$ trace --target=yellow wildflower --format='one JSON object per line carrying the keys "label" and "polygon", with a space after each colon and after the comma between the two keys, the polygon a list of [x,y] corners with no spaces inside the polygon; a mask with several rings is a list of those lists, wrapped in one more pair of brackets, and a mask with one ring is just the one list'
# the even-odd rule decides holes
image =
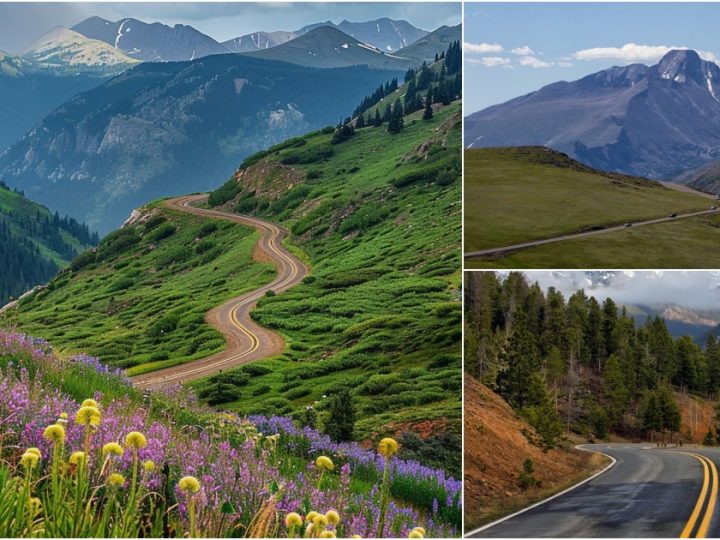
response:
{"label": "yellow wildflower", "polygon": [[39,457],[37,458],[42,458],[42,456],[41,452],[38,448],[34,447],[31,447],[27,449],[26,452],[35,454]]}
{"label": "yellow wildflower", "polygon": [[338,512],[334,510],[329,510],[325,515],[329,523],[329,524],[334,526],[338,524],[340,521],[340,517]]}
{"label": "yellow wildflower", "polygon": [[319,456],[316,460],[316,465],[317,467],[328,471],[332,471],[334,469],[334,465],[332,461],[329,457],[325,456]]}
{"label": "yellow wildflower", "polygon": [[125,441],[127,447],[134,450],[141,449],[147,446],[147,442],[145,437],[142,433],[135,431],[128,433]]}
{"label": "yellow wildflower", "polygon": [[409,533],[408,538],[424,538],[424,535],[419,531],[416,529],[414,529]]}
{"label": "yellow wildflower", "polygon": [[423,537],[426,535],[426,530],[422,527],[417,526],[412,530],[417,531],[421,533]]}
{"label": "yellow wildflower", "polygon": [[54,443],[60,442],[64,441],[65,437],[65,431],[63,427],[59,425],[55,424],[49,426],[44,430],[43,435],[45,439]]}
{"label": "yellow wildflower", "polygon": [[383,438],[378,445],[378,452],[388,459],[398,451],[398,443],[394,439],[390,438]]}
{"label": "yellow wildflower", "polygon": [[327,530],[320,532],[319,538],[336,538],[336,534],[333,531]]}
{"label": "yellow wildflower", "polygon": [[155,471],[156,466],[154,461],[151,460],[147,460],[143,462],[143,468],[146,473],[151,473]]}
{"label": "yellow wildflower", "polygon": [[82,451],[77,451],[72,453],[69,459],[69,464],[75,465],[86,464],[88,459],[87,455]]}
{"label": "yellow wildflower", "polygon": [[360,535],[356,534],[355,534],[350,537],[351,538],[356,539],[360,539],[361,537]]}
{"label": "yellow wildflower", "polygon": [[314,526],[317,530],[324,529],[328,524],[328,520],[326,516],[322,514],[317,514],[313,519],[312,521]]}
{"label": "yellow wildflower", "polygon": [[178,485],[181,490],[186,492],[197,493],[200,489],[200,484],[198,480],[192,476],[185,476],[179,481]]}
{"label": "yellow wildflower", "polygon": [[122,487],[125,483],[125,478],[121,474],[113,473],[108,476],[107,483],[109,486],[118,487]]}
{"label": "yellow wildflower", "polygon": [[81,407],[86,407],[86,406],[98,408],[99,407],[97,402],[93,399],[88,399],[84,400],[81,405]]}
{"label": "yellow wildflower", "polygon": [[318,512],[314,511],[312,511],[307,514],[306,519],[307,522],[312,522],[314,518],[314,517],[318,515]]}
{"label": "yellow wildflower", "polygon": [[116,442],[109,442],[104,445],[102,449],[102,456],[112,455],[120,457],[124,454],[124,449]]}
{"label": "yellow wildflower", "polygon": [[101,419],[100,411],[96,407],[90,406],[83,406],[77,413],[75,419],[75,423],[82,425],[87,425],[96,426],[100,424],[100,417]]}
{"label": "yellow wildflower", "polygon": [[30,452],[26,452],[21,456],[20,463],[26,470],[31,470],[36,468],[38,464],[40,457],[36,453]]}
{"label": "yellow wildflower", "polygon": [[290,512],[285,518],[285,524],[287,528],[290,528],[302,525],[302,519],[300,515],[294,512]]}

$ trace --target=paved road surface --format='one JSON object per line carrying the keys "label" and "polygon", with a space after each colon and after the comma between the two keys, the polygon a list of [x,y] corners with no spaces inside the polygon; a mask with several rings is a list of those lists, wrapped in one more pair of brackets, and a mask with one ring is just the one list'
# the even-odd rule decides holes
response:
{"label": "paved road surface", "polygon": [[600,445],[584,445],[584,449],[600,451],[616,459],[615,465],[602,474],[573,490],[508,519],[469,533],[469,537],[565,537],[683,537],[688,538],[717,537],[720,532],[720,521],[717,516],[718,477],[716,464],[720,462],[720,449],[700,449],[692,447],[658,449],[651,445],[604,444]]}
{"label": "paved road surface", "polygon": [[158,388],[208,376],[222,370],[281,353],[284,349],[284,341],[280,336],[256,324],[249,315],[259,299],[269,290],[279,293],[300,282],[308,273],[307,267],[280,243],[287,232],[277,225],[257,218],[194,207],[207,199],[207,195],[191,195],[168,200],[164,203],[170,208],[205,217],[220,219],[249,225],[257,229],[261,235],[257,245],[277,267],[277,276],[270,284],[232,299],[208,312],[204,319],[225,335],[227,344],[224,350],[209,357],[142,375],[133,378],[134,383],[141,388]]}
{"label": "paved road surface", "polygon": [[[525,248],[579,238],[593,236],[627,229],[622,225],[596,230],[571,234],[540,240],[500,247],[468,252],[463,255],[465,259],[504,254],[513,251]],[[643,226],[705,215],[720,213],[720,209],[706,210],[683,214],[679,214],[675,217],[667,217],[632,223],[632,228]]]}

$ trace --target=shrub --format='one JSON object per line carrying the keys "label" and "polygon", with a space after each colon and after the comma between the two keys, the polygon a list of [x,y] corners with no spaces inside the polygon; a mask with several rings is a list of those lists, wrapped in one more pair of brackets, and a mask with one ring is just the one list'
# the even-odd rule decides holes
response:
{"label": "shrub", "polygon": [[170,223],[166,223],[160,227],[155,230],[150,236],[151,239],[155,241],[160,241],[169,237],[173,235],[177,231],[176,226]]}
{"label": "shrub", "polygon": [[214,207],[218,206],[232,199],[240,192],[241,188],[238,182],[233,177],[219,188],[210,193],[208,200],[209,206]]}

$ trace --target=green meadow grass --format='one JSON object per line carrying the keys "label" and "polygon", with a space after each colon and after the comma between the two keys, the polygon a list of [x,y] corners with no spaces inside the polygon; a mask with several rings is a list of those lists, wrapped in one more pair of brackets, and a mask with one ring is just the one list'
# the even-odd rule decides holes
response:
{"label": "green meadow grass", "polygon": [[665,269],[690,268],[720,268],[720,216],[712,215],[625,229],[591,237],[574,239],[520,250],[499,258],[489,259],[469,259],[465,261],[466,268],[642,268]]}
{"label": "green meadow grass", "polygon": [[[712,202],[702,197],[669,189],[657,183],[632,179],[622,181],[592,172],[557,166],[550,160],[539,163],[536,148],[491,148],[487,149],[470,149],[465,151],[465,251],[480,250],[547,238],[589,229],[595,226],[605,226],[666,216],[672,213],[681,213],[709,208]],[[544,267],[540,260],[525,258],[526,263],[535,267]],[[591,265],[579,257],[576,262],[587,267]],[[547,249],[554,250],[564,243]],[[564,261],[573,254],[563,256]]]}
{"label": "green meadow grass", "polygon": [[[232,180],[221,189],[235,196],[223,204],[224,209],[238,208],[281,223],[294,232],[293,240],[309,257],[313,272],[303,283],[282,294],[263,298],[253,316],[258,322],[283,334],[289,346],[283,355],[194,383],[201,397],[217,396],[217,389],[229,384],[231,389],[221,405],[238,411],[293,414],[310,405],[322,410],[331,394],[346,388],[352,391],[359,418],[357,426],[360,436],[426,420],[442,423],[459,435],[461,406],[460,327],[460,131],[459,102],[438,110],[432,121],[422,121],[422,111],[405,118],[406,129],[394,136],[383,128],[361,128],[351,140],[330,146],[331,133],[311,133],[304,142],[279,149],[263,157],[264,162],[295,162],[298,155],[309,156],[331,147],[332,156],[308,163],[292,163],[292,167],[304,171],[307,181],[290,189],[279,180],[277,188],[283,195],[273,200],[255,196]],[[434,163],[458,166],[447,180],[439,172],[399,188],[397,180]],[[412,159],[413,152],[426,141],[433,141],[427,158]],[[294,200],[290,192],[302,189],[303,199]]]}
{"label": "green meadow grass", "polygon": [[19,325],[23,332],[43,337],[64,353],[86,352],[99,357],[107,364],[128,369],[129,375],[178,364],[209,355],[225,347],[222,335],[204,322],[204,315],[212,307],[272,280],[276,270],[271,265],[252,261],[251,255],[257,236],[253,229],[228,222],[213,221],[214,227],[208,228],[204,219],[167,209],[155,203],[156,217],[143,224],[118,230],[104,239],[96,253],[88,252],[74,261],[70,271],[59,274],[45,290],[23,301],[18,312],[5,322]]}

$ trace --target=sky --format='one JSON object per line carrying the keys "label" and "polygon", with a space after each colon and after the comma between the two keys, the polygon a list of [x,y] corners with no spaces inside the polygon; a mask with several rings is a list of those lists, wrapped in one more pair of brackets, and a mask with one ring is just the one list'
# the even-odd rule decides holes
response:
{"label": "sky", "polygon": [[551,286],[561,291],[567,298],[579,289],[584,289],[587,296],[594,296],[600,303],[610,296],[616,303],[629,305],[638,304],[650,305],[663,304],[677,304],[684,307],[705,310],[718,310],[720,306],[720,271],[556,271],[524,271],[530,283],[537,281],[544,291]]}
{"label": "sky", "polygon": [[536,90],[547,84],[562,80],[571,81],[610,67],[634,63],[655,64],[670,48],[690,48],[699,51],[706,59],[717,60],[720,56],[720,35],[717,24],[720,19],[720,4],[715,3],[465,3],[465,83],[464,102],[466,115]]}
{"label": "sky", "polygon": [[308,24],[330,20],[339,24],[343,19],[358,22],[385,17],[406,20],[415,26],[429,31],[443,25],[455,25],[461,22],[461,8],[459,3],[359,2],[341,2],[329,3],[313,2],[301,3],[279,2],[249,3],[241,2],[112,2],[66,3],[0,2],[0,50],[10,53],[17,53],[54,26],[70,27],[93,15],[113,20],[131,17],[148,22],[161,22],[169,25],[180,24],[190,25],[220,42],[256,31],[296,30]]}

